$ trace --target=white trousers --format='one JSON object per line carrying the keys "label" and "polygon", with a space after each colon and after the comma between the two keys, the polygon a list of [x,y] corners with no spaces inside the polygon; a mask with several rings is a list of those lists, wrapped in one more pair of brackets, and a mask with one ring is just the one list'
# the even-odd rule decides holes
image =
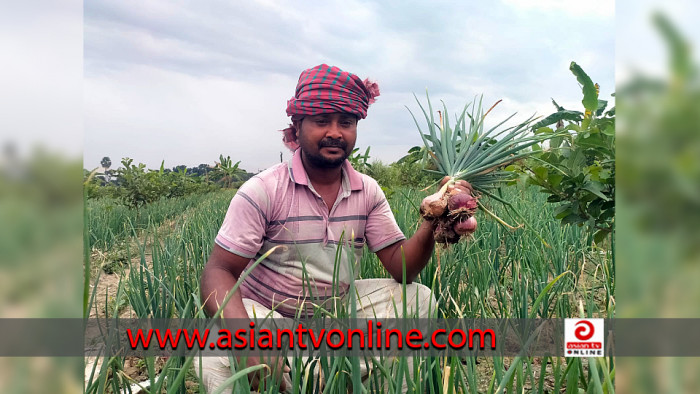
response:
{"label": "white trousers", "polygon": [[[357,318],[372,318],[383,319],[399,317],[403,317],[403,293],[402,284],[397,282],[393,279],[367,279],[354,281],[357,294],[356,302]],[[212,392],[232,376],[228,355],[219,357],[195,357],[194,362],[195,371],[199,376],[201,368],[201,380],[208,393]],[[430,289],[422,284],[413,283],[406,286],[406,302],[408,316],[414,316],[420,318],[427,318],[435,316],[436,301]],[[244,298],[243,303],[249,316],[282,318],[278,312],[272,311],[256,301]],[[365,379],[370,374],[364,361],[360,361],[361,376]],[[291,379],[286,373],[284,377],[287,384],[287,389],[291,392]],[[408,362],[409,376],[412,374],[413,364],[409,358]],[[407,384],[404,379],[403,392],[407,392]],[[314,374],[317,378],[319,368],[314,368]]]}

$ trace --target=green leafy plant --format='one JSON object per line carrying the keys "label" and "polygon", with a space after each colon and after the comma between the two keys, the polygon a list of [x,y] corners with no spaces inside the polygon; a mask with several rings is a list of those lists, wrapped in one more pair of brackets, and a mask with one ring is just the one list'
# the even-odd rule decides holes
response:
{"label": "green leafy plant", "polygon": [[400,164],[405,163],[416,163],[423,164],[424,166],[428,164],[429,160],[428,151],[425,146],[414,146],[408,150],[407,154],[400,158],[400,159],[396,162]]}
{"label": "green leafy plant", "polygon": [[581,86],[583,97],[583,111],[567,110],[552,100],[557,111],[531,126],[536,135],[551,136],[548,142],[549,147],[533,146],[535,154],[525,161],[513,165],[508,168],[520,174],[519,181],[538,186],[543,191],[549,195],[548,201],[552,203],[560,203],[555,212],[556,218],[565,224],[587,225],[594,234],[594,240],[598,243],[604,240],[614,229],[615,202],[615,108],[606,111],[608,102],[599,98],[599,88],[583,70],[580,66],[572,62],[569,68]]}
{"label": "green leafy plant", "polygon": [[359,154],[359,148],[354,148],[348,158],[349,161],[354,169],[360,172],[364,173],[368,173],[372,166],[369,162],[369,157],[370,159],[369,153],[371,147],[367,147],[364,154]]}
{"label": "green leafy plant", "polygon": [[240,161],[233,163],[229,155],[224,158],[223,154],[219,156],[219,161],[216,166],[216,170],[213,175],[216,180],[222,187],[229,188],[231,187],[233,183],[243,178],[246,172],[239,168]]}
{"label": "green leafy plant", "polygon": [[120,188],[120,199],[126,205],[132,208],[137,208],[141,206],[155,201],[162,197],[167,186],[164,181],[164,166],[162,162],[159,171],[149,170],[147,172],[145,164],[141,163],[137,165],[133,164],[133,159],[125,158],[122,161],[123,168],[118,169],[118,181]]}

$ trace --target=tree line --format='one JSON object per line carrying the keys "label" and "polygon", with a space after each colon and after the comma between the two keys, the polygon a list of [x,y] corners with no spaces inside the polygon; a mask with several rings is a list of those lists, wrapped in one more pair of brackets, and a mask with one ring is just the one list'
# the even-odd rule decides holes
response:
{"label": "tree line", "polygon": [[180,197],[195,193],[207,193],[223,188],[237,188],[254,174],[239,168],[240,161],[234,163],[229,156],[220,155],[219,160],[213,166],[208,164],[201,164],[195,167],[180,165],[170,168],[165,168],[163,162],[158,170],[147,169],[145,164],[141,163],[135,164],[132,158],[123,158],[121,162],[122,168],[112,169],[112,160],[108,157],[103,157],[100,168],[90,171],[84,169],[85,191],[87,199],[104,198],[113,198],[132,208],[136,208],[163,198],[169,198]]}

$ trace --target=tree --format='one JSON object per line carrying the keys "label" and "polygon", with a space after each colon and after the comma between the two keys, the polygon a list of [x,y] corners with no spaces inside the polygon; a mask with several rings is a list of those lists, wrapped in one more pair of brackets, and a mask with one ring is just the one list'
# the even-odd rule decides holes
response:
{"label": "tree", "polygon": [[106,170],[108,170],[111,166],[112,163],[110,158],[105,156],[105,157],[102,158],[101,162],[101,166]]}
{"label": "tree", "polygon": [[233,164],[230,156],[224,157],[221,154],[219,158],[220,162],[217,165],[217,170],[220,175],[218,182],[227,188],[230,188],[232,183],[241,179],[245,171],[239,168],[240,161]]}
{"label": "tree", "polygon": [[104,169],[104,180],[108,183],[110,182],[111,178],[111,173],[110,168],[112,163],[110,158],[106,156],[104,157],[103,157],[101,161],[101,165]]}
{"label": "tree", "polygon": [[145,164],[141,163],[134,165],[132,158],[124,158],[122,161],[123,168],[118,169],[118,176],[120,184],[120,198],[124,204],[132,208],[136,208],[153,202],[166,195],[169,189],[168,181],[164,175],[164,167],[162,162],[159,170],[147,170]]}

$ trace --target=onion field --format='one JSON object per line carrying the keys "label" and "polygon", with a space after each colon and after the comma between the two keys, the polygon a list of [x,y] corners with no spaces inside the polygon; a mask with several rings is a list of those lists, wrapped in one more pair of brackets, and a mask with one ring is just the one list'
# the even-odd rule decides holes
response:
{"label": "onion field", "polygon": [[[487,207],[500,217],[525,226],[514,230],[508,229],[480,211],[476,214],[478,227],[473,237],[445,248],[438,248],[417,281],[431,288],[438,299],[440,317],[448,318],[522,318],[613,317],[615,310],[614,234],[604,242],[596,244],[588,227],[560,223],[555,217],[556,204],[547,203],[547,196],[533,188],[505,187],[501,193],[523,217],[513,217],[499,205]],[[109,198],[86,201],[85,237],[88,279],[85,284],[87,316],[98,319],[115,317],[152,318],[204,318],[199,291],[200,274],[211,250],[215,237],[235,190],[223,189],[213,192],[160,200],[137,208],[128,208]],[[319,361],[325,380],[320,387],[300,358],[291,363],[292,392],[398,392],[406,381],[410,392],[427,393],[541,393],[614,392],[615,371],[613,358],[522,357],[414,357],[410,375],[404,359],[374,368],[370,378],[362,380],[357,369],[360,360],[340,356]],[[85,386],[87,393],[193,393],[204,392],[193,366],[193,357],[149,357],[141,359],[118,357],[86,357]],[[420,223],[419,203],[429,193],[397,187],[387,194],[397,222],[408,238]],[[377,258],[365,248],[357,278],[389,277]],[[233,363],[234,378],[226,391],[247,393],[251,391],[244,371]],[[278,392],[273,381],[269,383],[264,392]]]}

